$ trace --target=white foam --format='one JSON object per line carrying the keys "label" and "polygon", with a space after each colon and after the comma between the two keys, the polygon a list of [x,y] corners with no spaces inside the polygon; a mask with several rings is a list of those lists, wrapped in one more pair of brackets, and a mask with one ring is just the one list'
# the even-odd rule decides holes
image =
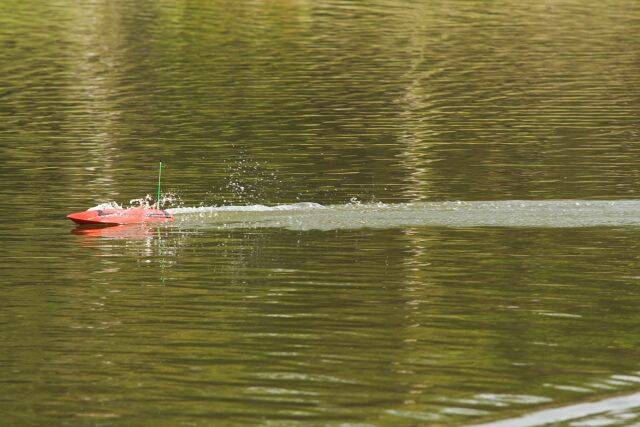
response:
{"label": "white foam", "polygon": [[373,203],[330,205],[323,206],[316,203],[300,203],[272,206],[258,205],[236,206],[215,206],[167,209],[171,214],[182,214],[181,223],[186,224],[191,221],[199,226],[206,225],[229,228],[258,227],[276,227],[298,230],[322,230],[368,228],[424,227],[435,226],[460,227],[526,227],[549,228],[612,226],[640,226],[640,200],[505,200],[501,201],[467,201],[421,202],[391,204]]}
{"label": "white foam", "polygon": [[119,204],[114,201],[109,201],[111,202],[105,202],[98,205],[90,208],[86,210],[92,211],[94,210],[115,209],[122,209],[122,208]]}
{"label": "white foam", "polygon": [[166,211],[172,214],[187,214],[204,213],[227,212],[261,212],[284,211],[288,211],[323,208],[323,206],[317,203],[309,202],[300,202],[300,203],[271,206],[261,205],[214,206],[198,207],[187,207],[166,209]]}

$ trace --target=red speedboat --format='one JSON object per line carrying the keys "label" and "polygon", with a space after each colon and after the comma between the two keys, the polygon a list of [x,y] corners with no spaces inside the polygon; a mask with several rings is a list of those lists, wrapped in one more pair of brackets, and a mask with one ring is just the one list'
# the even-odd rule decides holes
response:
{"label": "red speedboat", "polygon": [[116,225],[146,223],[158,223],[173,222],[174,218],[171,214],[163,210],[148,208],[131,208],[127,209],[98,209],[70,214],[66,217],[78,224],[92,225]]}
{"label": "red speedboat", "polygon": [[130,208],[126,209],[115,207],[109,207],[101,208],[101,206],[82,212],[67,214],[67,218],[78,224],[89,225],[118,225],[129,224],[152,223],[160,223],[173,222],[174,218],[171,214],[164,210],[160,210],[160,188],[162,168],[162,162],[159,162],[159,169],[156,204],[156,209],[145,207]]}

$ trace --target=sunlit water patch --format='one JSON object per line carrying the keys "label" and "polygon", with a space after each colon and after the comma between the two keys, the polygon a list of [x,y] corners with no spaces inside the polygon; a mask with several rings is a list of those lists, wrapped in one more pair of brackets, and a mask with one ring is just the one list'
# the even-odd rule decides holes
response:
{"label": "sunlit water patch", "polygon": [[596,401],[575,404],[554,408],[540,410],[521,416],[483,424],[472,425],[468,427],[535,427],[549,425],[579,427],[592,427],[628,425],[637,425],[640,408],[640,393],[633,393],[627,395],[612,397]]}

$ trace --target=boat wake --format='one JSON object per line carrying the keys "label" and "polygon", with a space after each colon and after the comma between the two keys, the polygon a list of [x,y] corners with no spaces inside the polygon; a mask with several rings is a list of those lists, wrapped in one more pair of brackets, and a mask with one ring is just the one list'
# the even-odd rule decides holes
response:
{"label": "boat wake", "polygon": [[271,206],[262,205],[228,206],[191,207],[173,208],[165,209],[172,214],[206,214],[210,213],[214,214],[222,212],[256,212],[291,211],[324,208],[324,206],[313,202],[300,202],[300,203]]}
{"label": "boat wake", "polygon": [[541,201],[509,200],[505,201],[472,201],[401,203],[395,204],[373,203],[366,204],[354,203],[326,206],[309,202],[271,206],[260,205],[188,207],[170,208],[168,212],[175,215],[177,226],[228,228],[253,228],[274,227],[295,230],[323,230],[373,228],[426,227],[434,226],[455,227],[523,227],[558,228],[613,226],[640,226],[640,200],[611,200],[607,201],[569,200],[547,200]]}

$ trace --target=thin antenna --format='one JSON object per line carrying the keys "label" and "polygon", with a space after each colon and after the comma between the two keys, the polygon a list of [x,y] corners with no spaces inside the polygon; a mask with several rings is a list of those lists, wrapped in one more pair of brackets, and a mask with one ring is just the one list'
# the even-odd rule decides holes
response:
{"label": "thin antenna", "polygon": [[159,209],[160,209],[160,204],[161,184],[161,177],[162,167],[162,163],[160,160],[159,165],[159,169],[158,182],[157,191],[156,208]]}

